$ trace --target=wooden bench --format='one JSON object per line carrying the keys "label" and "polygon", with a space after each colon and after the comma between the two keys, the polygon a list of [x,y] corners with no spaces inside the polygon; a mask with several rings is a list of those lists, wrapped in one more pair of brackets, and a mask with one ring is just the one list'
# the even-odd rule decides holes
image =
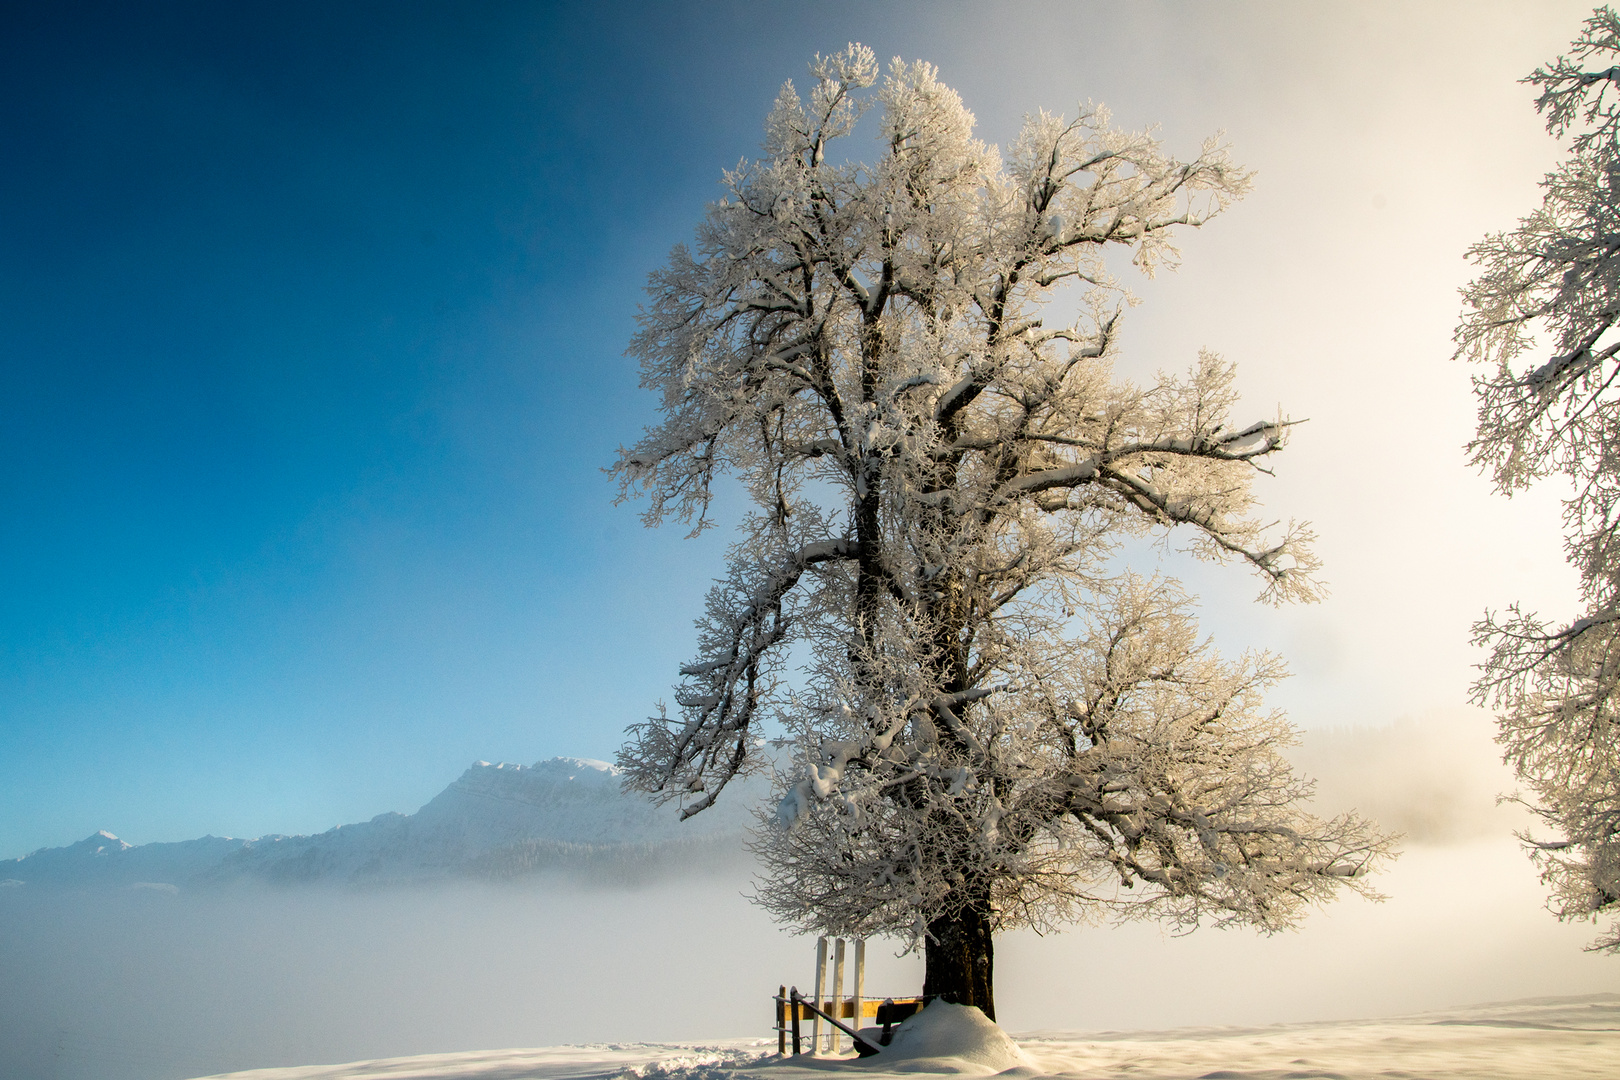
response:
{"label": "wooden bench", "polygon": [[[891,1035],[891,1026],[908,1018],[923,1007],[925,999],[921,997],[856,998],[828,999],[817,1002],[790,992],[784,984],[775,997],[775,1029],[778,1034],[778,1052],[786,1055],[788,1037],[791,1032],[794,1054],[801,1053],[802,1039],[799,1023],[804,1020],[814,1021],[824,1017],[833,1022],[848,1020],[853,1022],[851,1026],[837,1024],[853,1037],[861,1026],[861,1021],[870,1018],[883,1028],[879,1045],[888,1045]],[[862,1050],[858,1041],[855,1049]]]}

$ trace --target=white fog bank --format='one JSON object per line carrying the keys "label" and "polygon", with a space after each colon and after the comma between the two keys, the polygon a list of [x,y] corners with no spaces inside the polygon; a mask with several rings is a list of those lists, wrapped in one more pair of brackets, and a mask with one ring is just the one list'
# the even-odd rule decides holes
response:
{"label": "white fog bank", "polygon": [[[768,1036],[775,986],[812,982],[813,942],[780,930],[747,901],[748,865],[734,861],[681,867],[678,874],[590,885],[579,874],[539,873],[503,882],[452,881],[408,887],[239,887],[0,888],[0,1075],[10,1080],[166,1080],[229,1071],[421,1054],[598,1042],[706,1041]],[[1023,930],[998,939],[996,976],[999,1019],[1008,1030],[1141,1031],[1192,1025],[1257,1025],[1375,1017],[1540,996],[1620,992],[1620,960],[1582,952],[1593,926],[1559,924],[1544,910],[1544,891],[1511,832],[1525,823],[1523,811],[1494,802],[1512,778],[1498,760],[1484,713],[1460,711],[1379,728],[1308,732],[1294,759],[1319,780],[1319,812],[1357,807],[1407,836],[1404,855],[1375,883],[1389,898],[1379,905],[1351,897],[1307,917],[1299,932],[1265,938],[1248,931],[1202,930],[1178,939],[1150,925],[1082,926],[1044,938]],[[921,962],[876,941],[869,949],[868,994],[907,994],[920,989]]]}
{"label": "white fog bank", "polygon": [[1287,753],[1296,768],[1317,781],[1315,812],[1325,816],[1353,810],[1378,820],[1385,829],[1404,835],[1407,846],[1449,844],[1504,837],[1533,826],[1533,818],[1523,807],[1499,800],[1515,790],[1516,781],[1494,740],[1495,720],[1483,709],[1458,707],[1401,719],[1388,725],[1306,730],[1301,744]]}
{"label": "white fog bank", "polygon": [[[191,894],[129,889],[115,896],[33,896],[0,889],[0,1075],[17,1080],[166,1080],[243,1069],[327,1063],[412,1054],[605,1041],[700,1041],[770,1034],[770,995],[779,983],[810,984],[812,943],[779,931],[740,894],[747,885],[739,878],[677,881],[639,890],[585,888],[546,878],[520,886],[460,886],[393,891],[307,890]],[[1510,840],[1410,850],[1382,884],[1393,899],[1381,906],[1350,899],[1311,917],[1300,933],[1265,939],[1248,932],[1203,931],[1176,939],[1147,926],[1076,928],[1059,935],[1008,934],[997,946],[999,1020],[1010,1030],[1158,1029],[1187,1024],[1255,1024],[1397,1013],[1540,995],[1620,991],[1620,964],[1579,951],[1590,928],[1558,925],[1540,907],[1539,886]],[[916,992],[921,964],[875,942],[869,950],[869,994]]]}

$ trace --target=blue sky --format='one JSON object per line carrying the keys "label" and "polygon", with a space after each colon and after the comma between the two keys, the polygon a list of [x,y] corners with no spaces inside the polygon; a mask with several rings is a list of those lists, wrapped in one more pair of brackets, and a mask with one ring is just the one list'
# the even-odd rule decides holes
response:
{"label": "blue sky", "polygon": [[0,139],[11,167],[0,181],[0,383],[4,388],[0,633],[0,848],[62,842],[98,824],[148,840],[213,831],[320,828],[423,798],[472,758],[610,751],[632,701],[645,708],[647,639],[635,583],[614,566],[653,559],[675,580],[701,572],[693,550],[639,541],[632,512],[615,508],[600,468],[649,415],[622,354],[644,274],[707,196],[722,149],[709,120],[718,69],[677,95],[660,54],[684,21],[520,6],[410,10],[197,6],[78,9],[0,34]]}
{"label": "blue sky", "polygon": [[[471,760],[611,755],[622,729],[666,693],[727,538],[643,531],[601,470],[654,414],[624,353],[645,276],[693,227],[723,168],[753,152],[775,87],[847,40],[939,63],[995,142],[1009,138],[1022,112],[1100,97],[1128,127],[1160,121],[1173,150],[1224,126],[1262,180],[1257,196],[1188,248],[1188,271],[1150,287],[1135,341],[1146,368],[1183,365],[1204,342],[1257,371],[1256,403],[1312,416],[1323,439],[1268,506],[1319,522],[1337,599],[1309,613],[1250,612],[1240,572],[1193,582],[1218,603],[1206,620],[1236,643],[1282,647],[1301,674],[1285,702],[1302,723],[1373,723],[1459,703],[1467,680],[1466,622],[1489,602],[1567,593],[1555,549],[1499,595],[1477,588],[1557,539],[1546,499],[1480,529],[1504,539],[1438,573],[1390,574],[1402,546],[1470,515],[1503,514],[1459,459],[1472,407],[1446,344],[1465,243],[1531,209],[1535,180],[1557,156],[1514,81],[1570,39],[1584,9],[1576,4],[1358,7],[1115,5],[829,4],[293,4],[13,5],[0,15],[0,665],[0,857],[110,829],[134,842],[319,829],[424,802]],[[1380,432],[1404,439],[1402,465],[1426,480],[1414,488],[1357,486],[1386,462]],[[1437,400],[1448,403],[1426,423],[1401,412]]]}

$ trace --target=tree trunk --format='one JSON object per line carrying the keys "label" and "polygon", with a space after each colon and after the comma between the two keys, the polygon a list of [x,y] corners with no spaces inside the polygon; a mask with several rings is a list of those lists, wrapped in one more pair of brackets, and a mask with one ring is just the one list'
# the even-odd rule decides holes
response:
{"label": "tree trunk", "polygon": [[988,905],[972,904],[953,916],[943,916],[930,921],[925,946],[925,973],[923,994],[957,1004],[978,1006],[990,1020],[996,1019],[993,995],[993,938]]}

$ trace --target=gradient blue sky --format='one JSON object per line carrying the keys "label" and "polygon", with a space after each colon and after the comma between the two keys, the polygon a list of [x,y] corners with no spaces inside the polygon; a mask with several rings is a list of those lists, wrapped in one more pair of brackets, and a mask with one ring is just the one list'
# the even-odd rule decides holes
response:
{"label": "gradient blue sky", "polygon": [[1251,609],[1241,571],[1193,575],[1223,641],[1281,648],[1300,673],[1283,698],[1301,724],[1372,723],[1460,705],[1469,676],[1466,625],[1487,603],[1568,598],[1550,498],[1495,502],[1458,452],[1472,417],[1464,370],[1446,361],[1465,244],[1532,208],[1536,181],[1558,155],[1514,81],[1568,42],[1586,8],[1576,3],[1388,4],[240,4],[10,5],[0,16],[0,726],[0,858],[109,829],[134,842],[320,829],[422,804],[472,760],[612,755],[622,729],[665,694],[728,537],[645,531],[600,470],[654,415],[623,352],[646,275],[693,227],[723,168],[754,152],[772,95],[813,54],[859,40],[888,55],[935,60],[995,141],[1006,141],[1024,112],[1102,99],[1128,127],[1158,122],[1175,150],[1223,126],[1261,179],[1256,195],[1189,245],[1186,271],[1149,287],[1131,334],[1143,370],[1184,366],[1204,343],[1237,360],[1259,408],[1313,418],[1267,507],[1318,521],[1336,598],[1306,613]]}

